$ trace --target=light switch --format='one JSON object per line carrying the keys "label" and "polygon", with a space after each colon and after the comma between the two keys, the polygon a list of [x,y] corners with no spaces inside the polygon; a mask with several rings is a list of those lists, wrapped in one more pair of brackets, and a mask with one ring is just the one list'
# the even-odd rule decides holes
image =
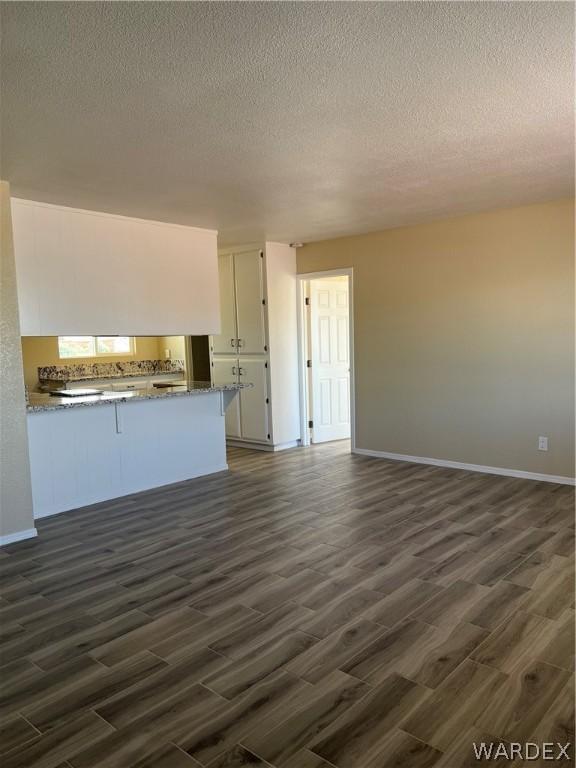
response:
{"label": "light switch", "polygon": [[538,441],[538,450],[543,451],[548,451],[548,437],[544,436],[539,436]]}

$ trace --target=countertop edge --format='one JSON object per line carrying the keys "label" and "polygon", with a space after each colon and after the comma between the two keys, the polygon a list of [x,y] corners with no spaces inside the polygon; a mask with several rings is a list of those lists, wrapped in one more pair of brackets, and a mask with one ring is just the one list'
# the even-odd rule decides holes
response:
{"label": "countertop edge", "polygon": [[200,387],[177,391],[137,392],[123,393],[119,392],[115,395],[96,395],[83,398],[67,398],[64,403],[61,398],[47,396],[51,399],[41,403],[27,403],[26,408],[26,413],[35,413],[86,407],[91,407],[109,405],[119,403],[139,402],[145,400],[159,400],[171,398],[209,394],[224,392],[234,392],[247,388],[251,388],[253,384],[240,384],[218,385],[204,388]]}

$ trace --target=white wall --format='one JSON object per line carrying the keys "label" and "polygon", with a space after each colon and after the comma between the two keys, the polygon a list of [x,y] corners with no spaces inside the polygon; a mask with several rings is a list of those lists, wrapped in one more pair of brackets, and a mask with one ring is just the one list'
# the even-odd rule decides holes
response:
{"label": "white wall", "polygon": [[0,363],[1,367],[0,384],[0,545],[35,535],[33,516],[25,404],[23,370],[19,323],[15,267],[13,250],[9,184],[0,181]]}
{"label": "white wall", "polygon": [[272,430],[275,445],[294,442],[300,438],[300,423],[298,353],[297,310],[296,291],[297,287],[296,272],[296,250],[288,245],[266,241],[265,247],[266,283],[269,308],[268,319],[270,346],[270,373],[273,402],[272,415],[273,419]]}
{"label": "white wall", "polygon": [[220,391],[166,398],[135,400],[28,413],[34,516],[38,518],[152,488],[227,469],[223,411]]}
{"label": "white wall", "polygon": [[217,235],[215,231],[142,220],[15,199],[12,203],[15,251],[22,335],[148,335],[211,334],[219,332],[220,323],[217,260]]}

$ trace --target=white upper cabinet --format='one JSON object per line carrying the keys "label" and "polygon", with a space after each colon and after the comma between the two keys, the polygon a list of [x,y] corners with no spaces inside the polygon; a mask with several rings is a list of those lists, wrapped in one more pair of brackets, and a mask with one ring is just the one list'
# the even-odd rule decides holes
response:
{"label": "white upper cabinet", "polygon": [[260,249],[235,253],[220,254],[218,258],[221,311],[221,333],[213,337],[213,353],[218,354],[263,354],[266,350],[266,342],[264,304],[263,258]]}
{"label": "white upper cabinet", "polygon": [[266,344],[264,322],[264,304],[263,271],[262,266],[263,258],[259,250],[243,252],[234,254],[234,264],[236,291],[236,303],[238,342],[238,350],[244,354],[259,354],[265,352]]}
{"label": "white upper cabinet", "polygon": [[224,254],[218,256],[220,298],[221,328],[221,333],[213,337],[213,352],[220,354],[235,353],[237,345],[237,335],[236,312],[234,277],[234,258],[232,254]]}
{"label": "white upper cabinet", "polygon": [[220,332],[217,242],[217,233],[212,231],[13,199],[12,208],[21,331],[22,335],[205,335]]}

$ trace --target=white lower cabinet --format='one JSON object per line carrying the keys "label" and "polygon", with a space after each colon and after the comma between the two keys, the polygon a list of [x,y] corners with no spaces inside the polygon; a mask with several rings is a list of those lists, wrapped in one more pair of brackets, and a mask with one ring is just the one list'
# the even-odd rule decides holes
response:
{"label": "white lower cabinet", "polygon": [[[238,361],[234,358],[224,358],[213,361],[212,372],[213,370],[213,383],[218,386],[238,383]],[[240,395],[237,395],[227,407],[225,416],[226,436],[233,438],[241,438],[240,407]]]}
{"label": "white lower cabinet", "polygon": [[139,380],[131,382],[127,381],[116,383],[112,383],[110,388],[114,391],[148,390],[153,384],[148,380]]}
{"label": "white lower cabinet", "polygon": [[104,391],[119,391],[142,390],[151,389],[156,383],[173,383],[177,385],[185,382],[186,380],[183,373],[169,373],[148,377],[134,376],[121,378],[93,379],[86,379],[75,381],[71,381],[62,385],[65,389],[92,388]]}
{"label": "white lower cabinet", "polygon": [[252,387],[240,391],[240,411],[241,437],[246,440],[251,440],[261,442],[268,442],[271,438],[268,421],[267,364],[266,360],[241,357],[238,362],[240,382],[252,383]]}
{"label": "white lower cabinet", "polygon": [[251,383],[251,387],[240,390],[238,395],[226,409],[226,434],[229,438],[260,442],[266,442],[270,441],[267,404],[268,400],[267,373],[267,361],[261,358],[233,357],[213,359],[213,380],[215,385],[223,385],[233,383]]}

